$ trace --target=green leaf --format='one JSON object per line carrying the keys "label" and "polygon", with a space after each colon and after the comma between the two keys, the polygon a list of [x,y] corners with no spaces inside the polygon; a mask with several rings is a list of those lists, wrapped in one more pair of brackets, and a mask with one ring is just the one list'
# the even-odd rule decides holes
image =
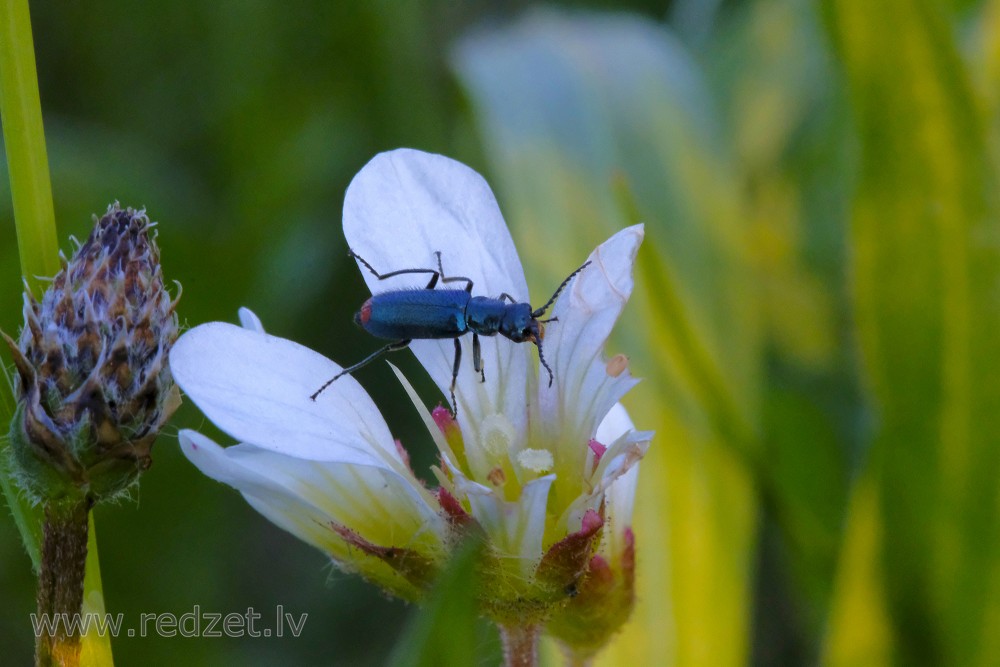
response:
{"label": "green leaf", "polygon": [[18,242],[23,274],[33,287],[37,285],[37,276],[53,276],[59,268],[57,252],[58,248],[47,156],[42,121],[30,20],[27,0],[8,0],[0,4],[0,113],[2,117],[5,150],[11,185],[11,193],[18,233]]}
{"label": "green leaf", "polygon": [[[38,276],[54,275],[58,268],[58,250],[50,183],[41,114],[30,21],[27,0],[13,0],[0,3],[0,115],[2,119],[5,155],[9,173],[11,197],[14,209],[22,277],[33,286],[38,284]],[[10,477],[5,462],[0,462],[0,473],[4,478],[0,484],[25,546],[37,571],[39,561],[41,512],[25,501]],[[12,398],[6,398],[0,408],[0,430],[6,433],[13,413]],[[0,456],[6,459],[6,445],[1,445]],[[10,384],[5,383],[0,393],[6,393]]]}
{"label": "green leaf", "polygon": [[953,28],[936,3],[917,1],[830,0],[829,19],[846,71],[861,147],[861,174],[854,208],[852,237],[855,314],[876,421],[872,454],[884,529],[883,561],[889,608],[903,664],[997,664],[996,615],[1000,610],[997,481],[1000,477],[1000,308],[1000,230],[996,197],[996,174],[989,159],[987,135],[954,41]]}
{"label": "green leaf", "polygon": [[840,563],[836,591],[828,611],[828,630],[821,664],[831,667],[877,666],[891,664],[893,642],[883,592],[884,575],[878,555],[884,540],[884,530],[879,509],[878,489],[872,474],[864,474],[855,482],[847,512],[848,518],[839,559]]}
{"label": "green leaf", "polygon": [[466,667],[479,664],[499,664],[501,659],[496,631],[480,616],[476,596],[476,569],[482,548],[478,541],[469,540],[456,554],[441,576],[427,600],[420,609],[415,609],[410,621],[395,649],[389,664],[393,667]]}

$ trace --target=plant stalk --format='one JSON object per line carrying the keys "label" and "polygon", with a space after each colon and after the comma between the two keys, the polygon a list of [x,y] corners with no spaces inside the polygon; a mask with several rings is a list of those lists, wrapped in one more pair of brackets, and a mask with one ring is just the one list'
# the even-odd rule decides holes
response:
{"label": "plant stalk", "polygon": [[88,523],[90,503],[82,498],[69,500],[51,501],[46,506],[37,596],[37,622],[42,630],[36,640],[36,667],[78,667],[80,663],[81,640],[79,624],[75,622],[81,613],[84,591],[84,582],[88,549]]}
{"label": "plant stalk", "polygon": [[498,625],[502,644],[505,667],[536,667],[538,663],[538,642],[540,629],[538,625]]}

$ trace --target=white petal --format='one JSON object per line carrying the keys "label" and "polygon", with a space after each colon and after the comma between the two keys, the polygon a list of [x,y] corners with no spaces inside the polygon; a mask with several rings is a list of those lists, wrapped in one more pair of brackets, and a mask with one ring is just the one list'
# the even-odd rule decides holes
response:
{"label": "white petal", "polygon": [[374,557],[367,557],[361,551],[333,532],[328,525],[312,519],[304,519],[294,513],[294,504],[289,505],[280,498],[272,497],[261,498],[245,492],[243,497],[251,507],[271,522],[307,543],[319,549],[331,557],[335,565],[345,572],[358,573],[384,590],[392,592],[406,600],[417,600],[422,596],[423,591],[394,570],[390,564]]}
{"label": "white petal", "polygon": [[563,440],[571,443],[585,442],[594,435],[599,424],[614,404],[637,382],[626,368],[616,376],[610,375],[603,354],[605,343],[633,288],[632,269],[638,248],[643,238],[643,225],[635,225],[617,233],[595,250],[589,258],[591,264],[576,276],[552,308],[551,315],[559,320],[547,326],[543,343],[545,355],[553,369],[555,379],[552,387],[548,388],[544,371],[539,384],[539,395],[542,423],[558,429]]}
{"label": "white petal", "polygon": [[616,556],[621,553],[624,543],[623,539],[625,530],[631,527],[633,511],[640,465],[634,465],[612,483],[605,493],[607,525],[602,542],[602,550]]}
{"label": "white petal", "polygon": [[265,331],[261,321],[255,313],[248,308],[242,307],[238,310],[238,314],[240,321],[242,327],[248,330],[255,331],[261,333],[265,333]]}
{"label": "white petal", "polygon": [[[638,474],[640,466],[636,463],[612,482],[605,492],[605,506],[608,529],[604,531],[600,551],[616,559],[624,547],[624,531],[631,526],[638,479]],[[635,428],[627,412],[621,403],[617,403],[603,420],[597,431],[597,439],[602,442],[614,442]]]}
{"label": "white petal", "polygon": [[242,492],[244,496],[268,508],[267,518],[302,540],[324,551],[330,552],[337,542],[329,527],[330,518],[313,505],[284,491],[273,481],[255,472],[242,469],[240,465],[227,460],[226,450],[205,436],[189,430],[182,430],[179,435],[180,446],[185,456],[205,474]]}
{"label": "white petal", "polygon": [[484,529],[490,539],[491,546],[504,556],[516,559],[517,568],[523,578],[532,576],[543,553],[543,542],[545,533],[546,509],[549,491],[556,476],[548,475],[534,480],[522,487],[520,498],[515,501],[507,502],[494,490],[461,477],[456,477],[456,489],[468,498],[473,515]]}
{"label": "white petal", "polygon": [[454,492],[468,500],[472,515],[479,523],[489,537],[491,546],[504,556],[501,561],[514,563],[521,576],[528,578],[532,576],[543,553],[548,496],[556,475],[548,475],[533,480],[522,487],[520,496],[515,501],[507,501],[494,489],[469,479],[443,454],[444,463],[452,475],[450,482],[442,473],[439,478],[444,486],[453,483]]}
{"label": "white petal", "polygon": [[207,437],[184,429],[179,436],[182,451],[203,473],[238,490],[253,501],[256,508],[266,507],[268,518],[306,542],[330,552],[340,540],[330,528],[334,524],[346,526],[374,544],[433,551],[439,547],[448,527],[429,503],[417,481],[381,467],[312,461],[284,455],[250,445],[222,448]]}
{"label": "white petal", "polygon": [[601,422],[596,432],[595,438],[603,444],[613,442],[629,431],[635,428],[633,423],[627,411],[621,403],[616,403],[607,414]]}
{"label": "white petal", "polygon": [[[496,297],[505,291],[519,301],[528,301],[528,291],[519,258],[492,191],[482,177],[467,166],[443,156],[407,149],[401,149],[377,155],[356,175],[346,192],[343,221],[345,236],[350,247],[381,273],[410,268],[437,268],[434,251],[440,251],[445,275],[468,277],[474,282],[473,294]],[[499,336],[482,339],[482,355],[487,382],[482,386],[472,367],[471,335],[461,339],[463,354],[457,389],[458,421],[469,442],[478,440],[474,427],[480,416],[501,412],[507,414],[520,434],[525,428],[525,384],[529,350],[527,345],[516,345]],[[451,381],[454,353],[453,340],[417,340],[410,346],[446,397]],[[361,272],[373,293],[412,287],[426,287],[429,274],[406,274],[381,281],[360,265]],[[448,287],[465,287],[460,281]]]}
{"label": "white petal", "polygon": [[640,460],[648,450],[653,435],[652,431],[639,431],[629,430],[609,445],[591,479],[592,485],[597,491],[609,487],[612,481],[623,474]]}
{"label": "white petal", "polygon": [[344,376],[312,401],[309,396],[341,368],[316,352],[290,341],[225,323],[209,323],[195,328],[182,335],[170,352],[170,366],[175,381],[203,412],[221,429],[238,440],[280,453],[309,459],[389,466],[397,470],[403,465],[387,426],[370,398],[351,376]]}
{"label": "white petal", "polygon": [[433,417],[421,400],[410,382],[394,364],[387,362],[406,392],[434,442],[443,457],[451,466],[451,461],[457,460],[443,433],[434,421]]}
{"label": "white petal", "polygon": [[[557,530],[569,531],[571,526],[577,526],[588,509],[598,510],[603,499],[610,504],[605,509],[619,517],[617,521],[630,520],[632,508],[631,504],[632,500],[625,497],[628,493],[634,493],[634,487],[627,486],[617,489],[622,495],[618,497],[611,497],[611,492],[619,480],[625,478],[635,469],[648,450],[653,433],[649,431],[636,431],[629,428],[608,446],[597,467],[590,476],[587,485],[587,490],[574,500],[559,518],[556,524]],[[618,425],[631,424],[623,408],[613,419],[623,419]],[[605,433],[610,435],[612,428]]]}

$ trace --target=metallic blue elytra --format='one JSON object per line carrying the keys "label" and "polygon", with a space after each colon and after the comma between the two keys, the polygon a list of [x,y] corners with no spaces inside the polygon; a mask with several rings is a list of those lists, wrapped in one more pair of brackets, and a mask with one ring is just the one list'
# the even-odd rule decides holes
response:
{"label": "metallic blue elytra", "polygon": [[464,290],[407,289],[387,292],[374,295],[364,303],[355,317],[355,322],[369,333],[377,337],[390,340],[409,339],[431,339],[452,338],[463,335],[468,329],[466,321],[466,310],[471,298],[469,293]]}
{"label": "metallic blue elytra", "polygon": [[[375,294],[363,304],[354,319],[359,326],[374,336],[393,341],[354,365],[344,369],[311,395],[312,401],[336,379],[363,367],[386,353],[405,348],[415,339],[455,339],[455,353],[450,394],[453,414],[458,414],[454,390],[461,359],[461,346],[458,339],[468,333],[473,333],[473,366],[485,382],[479,336],[501,335],[514,342],[532,342],[538,349],[540,362],[548,373],[551,387],[553,374],[542,353],[543,324],[557,319],[540,319],[573,277],[591,263],[586,262],[567,277],[544,306],[535,310],[527,303],[519,303],[506,292],[497,297],[472,296],[473,281],[465,277],[444,275],[440,252],[436,252],[438,269],[402,269],[381,275],[364,259],[352,251],[348,255],[355,258],[380,280],[404,274],[422,273],[432,275],[425,289],[401,289]],[[466,282],[464,289],[435,289],[438,283]]]}

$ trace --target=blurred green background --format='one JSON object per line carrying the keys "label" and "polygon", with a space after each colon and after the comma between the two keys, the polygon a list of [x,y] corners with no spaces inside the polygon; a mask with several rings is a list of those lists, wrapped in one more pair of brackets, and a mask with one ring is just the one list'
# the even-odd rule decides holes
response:
{"label": "blurred green background", "polygon": [[[494,186],[538,297],[614,230],[640,220],[648,225],[635,294],[608,351],[627,353],[642,383],[626,400],[637,426],[658,431],[641,475],[636,517],[639,607],[600,664],[755,665],[1000,664],[1000,235],[995,164],[1000,126],[1000,1],[862,0],[677,0],[673,2],[566,2],[541,8],[526,2],[135,2],[37,3],[31,7],[59,233],[83,238],[110,201],[145,207],[159,225],[165,276],[183,283],[182,323],[234,320],[241,304],[257,311],[268,330],[348,363],[374,347],[350,322],[365,293],[339,229],[343,192],[352,175],[377,151],[406,146],[447,154],[478,168]],[[175,429],[212,427],[188,404],[160,439],[135,500],[96,510],[107,608],[134,620],[142,612],[284,610],[310,614],[302,637],[278,639],[117,638],[113,645],[119,665],[383,665],[414,610],[329,567],[323,555],[285,535],[251,510],[235,492],[202,476],[178,453]],[[0,641],[4,664],[29,664],[34,581],[12,520],[0,522]],[[431,461],[430,442],[397,381],[381,363],[359,375],[421,468]],[[0,328],[13,333],[21,323],[19,269],[5,175],[0,181]],[[416,362],[402,354],[398,361],[429,404],[438,398]],[[496,639],[485,629],[474,639],[487,661],[496,657]]]}

